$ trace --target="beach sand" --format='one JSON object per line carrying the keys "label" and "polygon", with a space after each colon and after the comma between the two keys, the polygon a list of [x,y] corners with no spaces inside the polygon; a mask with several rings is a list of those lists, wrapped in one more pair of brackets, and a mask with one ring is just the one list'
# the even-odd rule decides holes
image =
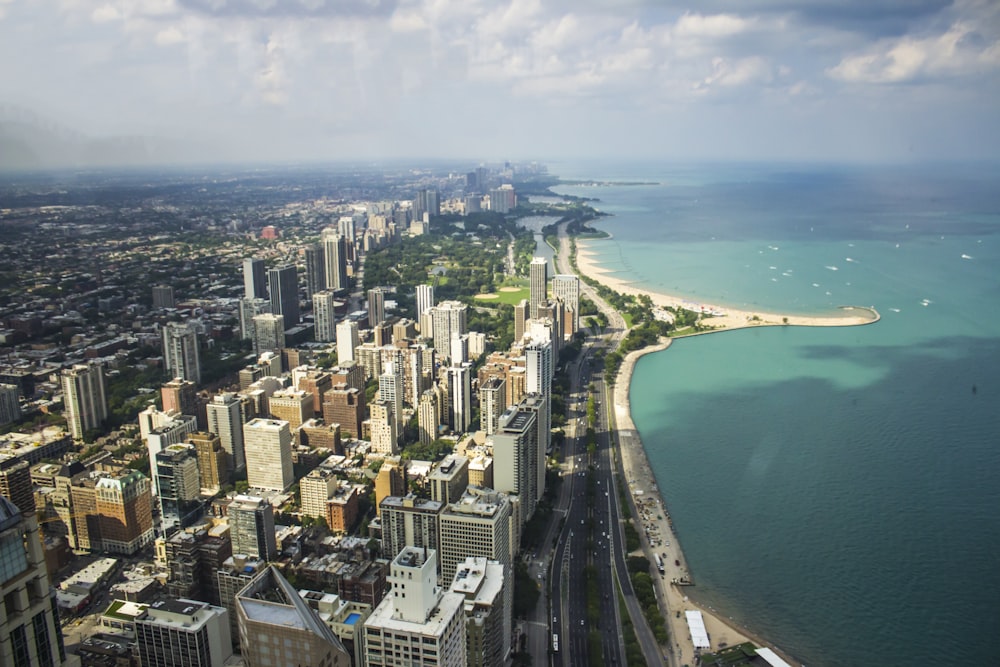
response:
{"label": "beach sand", "polygon": [[623,294],[649,296],[654,306],[678,308],[709,314],[702,319],[703,326],[713,331],[765,326],[855,326],[868,324],[878,321],[880,317],[873,307],[845,306],[838,311],[824,316],[787,314],[742,310],[724,306],[695,302],[681,297],[664,294],[637,287],[599,266],[594,259],[595,253],[584,243],[576,242],[576,264],[581,274],[598,281],[613,290]]}

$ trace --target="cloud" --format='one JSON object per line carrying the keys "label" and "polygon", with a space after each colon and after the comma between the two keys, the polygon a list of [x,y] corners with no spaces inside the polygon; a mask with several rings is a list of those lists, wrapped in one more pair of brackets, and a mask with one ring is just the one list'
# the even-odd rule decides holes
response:
{"label": "cloud", "polygon": [[751,22],[738,16],[731,14],[704,15],[686,13],[677,21],[674,32],[678,37],[726,37],[738,34],[746,30]]}
{"label": "cloud", "polygon": [[1000,40],[989,41],[968,22],[956,22],[945,33],[920,38],[908,37],[883,42],[866,52],[845,57],[835,66],[826,70],[829,77],[848,83],[862,83],[885,84],[905,83],[928,79],[969,76],[997,68],[1000,64]]}
{"label": "cloud", "polygon": [[175,26],[170,26],[157,32],[154,39],[155,43],[160,46],[168,46],[184,42],[185,38],[184,34]]}

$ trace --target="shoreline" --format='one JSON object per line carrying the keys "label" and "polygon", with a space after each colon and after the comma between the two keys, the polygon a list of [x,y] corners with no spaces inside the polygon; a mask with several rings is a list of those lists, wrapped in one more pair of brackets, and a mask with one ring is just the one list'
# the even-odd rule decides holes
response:
{"label": "shoreline", "polygon": [[[680,586],[670,582],[690,578],[686,560],[677,535],[672,526],[664,493],[658,486],[643,443],[632,419],[629,395],[632,376],[638,360],[647,354],[667,350],[674,339],[666,339],[657,344],[630,352],[623,360],[615,381],[613,400],[621,459],[623,480],[637,512],[632,513],[644,554],[652,565],[655,561],[654,554],[663,554],[664,576],[652,576],[670,634],[670,664],[698,664],[683,610],[700,610],[713,651],[749,641],[759,647],[768,647],[791,664],[802,664],[755,633],[695,599],[696,581],[689,586]],[[623,431],[628,431],[626,438],[622,437]]]}
{"label": "shoreline", "polygon": [[857,326],[872,324],[880,320],[881,316],[874,307],[848,305],[838,306],[838,312],[827,315],[810,315],[777,313],[761,310],[748,310],[697,302],[681,297],[638,287],[600,266],[594,258],[595,254],[577,238],[575,262],[579,272],[622,294],[649,297],[654,306],[664,308],[683,309],[704,314],[701,320],[706,330],[678,335],[695,335],[735,329],[769,326],[801,326],[824,327]]}

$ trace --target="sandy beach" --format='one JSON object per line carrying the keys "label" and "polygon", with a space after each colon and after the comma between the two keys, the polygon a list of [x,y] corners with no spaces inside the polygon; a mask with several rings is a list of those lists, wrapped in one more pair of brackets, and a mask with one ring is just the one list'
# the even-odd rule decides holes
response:
{"label": "sandy beach", "polygon": [[680,308],[704,313],[703,325],[708,329],[714,331],[764,326],[854,326],[870,324],[879,320],[880,316],[874,308],[859,306],[844,306],[837,312],[822,316],[789,314],[742,310],[716,304],[698,303],[681,297],[664,294],[637,287],[602,268],[594,260],[594,254],[585,243],[578,240],[576,246],[576,264],[581,274],[593,279],[622,294],[649,296],[654,305],[663,308]]}

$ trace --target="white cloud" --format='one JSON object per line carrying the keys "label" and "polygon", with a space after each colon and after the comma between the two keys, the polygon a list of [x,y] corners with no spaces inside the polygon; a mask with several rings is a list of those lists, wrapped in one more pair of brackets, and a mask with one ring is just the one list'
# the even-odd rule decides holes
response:
{"label": "white cloud", "polygon": [[154,39],[155,43],[160,46],[168,46],[180,43],[185,41],[185,36],[176,26],[170,26],[157,32]]}
{"label": "white cloud", "polygon": [[946,32],[939,35],[920,38],[906,36],[896,40],[886,41],[863,53],[845,57],[835,66],[826,70],[827,75],[835,79],[850,83],[904,83],[926,78],[957,77],[974,74],[1000,66],[1000,41],[996,40],[984,45],[982,37],[969,22],[955,22]]}
{"label": "white cloud", "polygon": [[726,14],[706,15],[685,13],[677,22],[675,28],[676,35],[680,37],[711,38],[727,37],[741,33],[748,29],[753,22],[732,14]]}
{"label": "white cloud", "polygon": [[118,20],[122,18],[121,12],[114,6],[110,4],[104,4],[94,9],[91,15],[91,20],[97,23],[103,23]]}

